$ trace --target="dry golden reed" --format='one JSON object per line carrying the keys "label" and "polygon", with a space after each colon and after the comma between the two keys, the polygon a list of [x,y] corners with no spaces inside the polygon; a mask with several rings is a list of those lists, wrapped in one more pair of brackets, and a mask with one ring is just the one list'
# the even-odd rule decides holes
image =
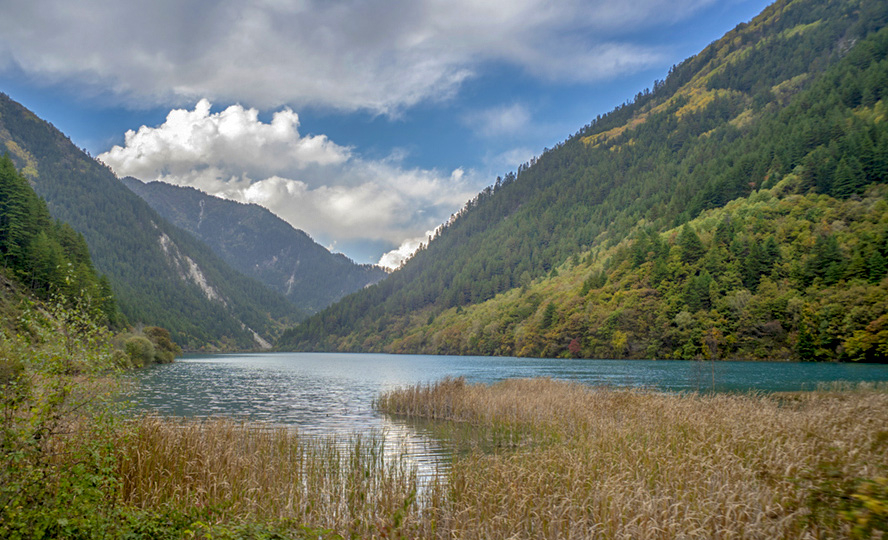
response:
{"label": "dry golden reed", "polygon": [[818,392],[788,396],[666,394],[649,391],[596,389],[579,384],[542,379],[505,381],[494,385],[470,385],[457,378],[431,385],[420,385],[387,393],[379,398],[376,406],[391,413],[470,422],[480,426],[512,426],[531,442],[509,452],[476,452],[456,460],[451,467],[447,503],[433,509],[442,537],[463,538],[825,538],[876,535],[886,516],[853,502],[861,481],[888,477],[888,392],[865,388],[842,392]]}
{"label": "dry golden reed", "polygon": [[531,539],[818,538],[878,538],[888,519],[888,393],[885,388],[856,387],[787,395],[666,394],[648,390],[613,390],[545,379],[506,381],[491,385],[473,385],[461,379],[446,379],[438,383],[398,389],[379,396],[374,406],[385,412],[468,427],[451,432],[495,444],[477,444],[468,452],[458,451],[443,477],[422,486],[404,454],[387,452],[381,435],[324,438],[304,436],[289,430],[222,420],[180,421],[148,417],[135,420],[119,445],[123,503],[141,508],[210,508],[218,523],[269,522],[293,524],[294,534],[301,538],[298,525],[327,529],[344,538]]}
{"label": "dry golden reed", "polygon": [[124,503],[146,509],[165,508],[209,508],[218,522],[257,521],[289,522],[354,534],[361,538],[378,536],[415,519],[416,506],[411,502],[418,487],[415,471],[400,454],[387,455],[383,436],[374,434],[345,437],[321,437],[301,436],[292,430],[220,419],[190,421],[146,417],[134,420],[121,444],[121,494]]}

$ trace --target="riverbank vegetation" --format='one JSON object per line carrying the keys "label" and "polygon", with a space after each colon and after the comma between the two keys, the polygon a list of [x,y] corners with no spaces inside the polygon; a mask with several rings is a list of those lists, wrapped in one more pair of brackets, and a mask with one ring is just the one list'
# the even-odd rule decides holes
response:
{"label": "riverbank vegetation", "polygon": [[662,233],[641,226],[633,236],[615,245],[563,263],[548,276],[479,304],[447,310],[437,315],[420,314],[410,317],[382,348],[386,352],[503,355],[541,357],[630,358],[886,361],[888,351],[888,187],[879,184],[856,198],[841,200],[823,195],[785,195],[800,178],[791,174],[775,187],[705,212],[698,218]]}
{"label": "riverbank vegetation", "polygon": [[[362,537],[382,536],[399,525],[408,510],[415,512],[416,476],[403,457],[384,455],[382,435],[355,436],[346,440],[304,437],[282,428],[240,424],[223,420],[190,422],[148,417],[130,418],[120,402],[121,370],[131,368],[130,360],[115,349],[108,329],[61,306],[23,311],[19,317],[17,334],[0,330],[0,538],[21,539],[102,538],[306,538],[331,537],[329,530],[352,531]],[[303,527],[305,523],[319,524],[314,528]]]}

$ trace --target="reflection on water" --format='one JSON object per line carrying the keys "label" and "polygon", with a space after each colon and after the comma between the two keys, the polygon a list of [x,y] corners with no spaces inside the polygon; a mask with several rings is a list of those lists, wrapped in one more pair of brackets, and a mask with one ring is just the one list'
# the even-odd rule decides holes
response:
{"label": "reflection on water", "polygon": [[417,429],[417,424],[406,420],[383,416],[386,457],[395,457],[404,454],[411,464],[416,466],[418,480],[421,486],[428,485],[428,482],[438,475],[447,473],[453,453],[450,445],[432,432],[422,429]]}
{"label": "reflection on water", "polygon": [[436,381],[446,376],[464,376],[470,382],[492,382],[508,378],[543,376],[616,387],[651,387],[673,391],[789,391],[814,388],[819,384],[834,381],[888,381],[888,366],[829,364],[590,360],[347,354],[295,353],[258,353],[185,357],[172,364],[139,370],[131,375],[134,383],[131,399],[136,410],[181,417],[224,416],[298,428],[301,432],[321,435],[351,433],[357,431],[382,431],[387,435],[387,452],[407,451],[419,467],[420,476],[433,474],[436,468],[446,466],[447,451],[432,430],[418,429],[416,424],[386,417],[372,409],[372,401],[379,393],[395,387]]}

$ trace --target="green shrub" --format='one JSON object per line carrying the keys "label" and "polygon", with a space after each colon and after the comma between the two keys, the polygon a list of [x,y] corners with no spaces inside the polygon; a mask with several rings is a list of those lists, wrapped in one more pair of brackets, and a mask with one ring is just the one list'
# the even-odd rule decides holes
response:
{"label": "green shrub", "polygon": [[127,339],[124,345],[124,350],[129,356],[131,364],[135,367],[140,367],[152,364],[154,361],[156,352],[154,344],[146,337],[140,335],[134,336]]}
{"label": "green shrub", "polygon": [[154,326],[150,326],[143,329],[143,334],[154,344],[154,362],[159,363],[171,363],[177,355],[181,354],[181,348],[173,342],[167,329]]}
{"label": "green shrub", "polygon": [[102,536],[112,520],[114,494],[117,488],[115,443],[119,443],[110,407],[113,402],[115,372],[107,329],[97,325],[88,317],[62,303],[37,306],[28,305],[19,319],[23,329],[22,334],[5,335],[0,331],[0,471],[0,538],[94,538]]}

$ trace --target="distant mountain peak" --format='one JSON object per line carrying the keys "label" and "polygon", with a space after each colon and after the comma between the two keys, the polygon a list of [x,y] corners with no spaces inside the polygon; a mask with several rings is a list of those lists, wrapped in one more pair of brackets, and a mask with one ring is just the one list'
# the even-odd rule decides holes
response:
{"label": "distant mountain peak", "polygon": [[236,269],[262,282],[284,295],[297,306],[309,312],[313,312],[323,308],[344,296],[381,280],[387,275],[381,268],[356,264],[344,255],[330,252],[315,242],[303,231],[296,229],[264,207],[215,197],[193,187],[184,187],[156,181],[146,183],[130,176],[120,180],[167,219],[205,242],[222,258]]}

